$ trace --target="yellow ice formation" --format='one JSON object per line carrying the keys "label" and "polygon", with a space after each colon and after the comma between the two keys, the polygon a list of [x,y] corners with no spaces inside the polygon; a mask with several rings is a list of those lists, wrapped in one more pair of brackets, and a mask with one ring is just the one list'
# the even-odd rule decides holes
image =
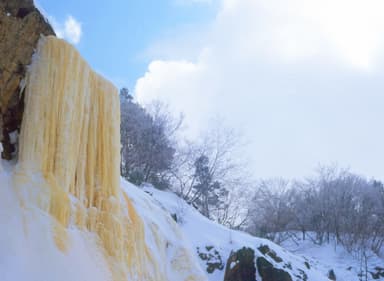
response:
{"label": "yellow ice formation", "polygon": [[[143,222],[136,212],[129,198],[120,189],[119,167],[120,159],[120,116],[118,90],[110,83],[94,72],[90,68],[73,47],[64,41],[53,37],[44,37],[39,42],[38,47],[26,79],[25,100],[25,107],[20,138],[18,165],[15,171],[14,182],[19,192],[22,206],[29,205],[33,200],[37,207],[51,214],[55,218],[52,231],[57,247],[64,252],[71,246],[67,236],[67,228],[71,225],[90,233],[96,233],[100,244],[100,248],[107,260],[114,280],[148,280],[157,281],[168,280],[160,261],[155,261],[151,252],[146,244]],[[31,193],[31,189],[39,190],[37,195],[26,197],[24,193]],[[36,175],[40,175],[42,179],[36,179]]]}

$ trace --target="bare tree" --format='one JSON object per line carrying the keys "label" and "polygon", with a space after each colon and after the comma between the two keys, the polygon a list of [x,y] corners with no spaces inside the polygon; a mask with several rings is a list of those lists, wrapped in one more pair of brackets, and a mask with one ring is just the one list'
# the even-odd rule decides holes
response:
{"label": "bare tree", "polygon": [[368,249],[379,253],[384,243],[384,229],[383,225],[384,205],[384,187],[381,182],[367,179],[359,175],[352,173],[347,169],[340,169],[336,165],[319,167],[315,176],[301,182],[289,182],[282,180],[269,180],[260,182],[251,203],[251,219],[247,229],[252,233],[265,236],[278,242],[285,238],[281,234],[290,236],[290,232],[301,231],[303,240],[305,239],[307,230],[316,233],[316,242],[320,244],[333,242],[343,245],[348,251],[359,253]]}
{"label": "bare tree", "polygon": [[241,210],[239,197],[235,199],[232,195],[235,190],[245,188],[248,186],[244,167],[239,160],[236,154],[236,150],[241,143],[237,134],[232,130],[226,129],[221,126],[215,126],[201,137],[194,143],[186,141],[180,145],[179,149],[176,153],[176,157],[175,166],[173,172],[173,186],[176,193],[198,209],[207,217],[215,220],[231,227],[239,227],[244,224],[244,218],[247,217],[245,211]]}
{"label": "bare tree", "polygon": [[273,179],[265,180],[260,181],[256,188],[256,191],[250,207],[251,213],[251,219],[254,227],[249,229],[255,234],[266,237],[278,243],[285,238],[278,234],[283,232],[289,228],[294,219],[293,209],[291,205],[291,201],[292,191],[290,182],[280,178]]}

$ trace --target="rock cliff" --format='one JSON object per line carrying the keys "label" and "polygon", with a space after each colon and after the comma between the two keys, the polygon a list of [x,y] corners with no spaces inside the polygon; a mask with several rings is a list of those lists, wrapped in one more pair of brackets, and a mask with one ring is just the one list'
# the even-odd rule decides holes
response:
{"label": "rock cliff", "polygon": [[22,117],[23,107],[23,93],[21,84],[26,72],[26,68],[30,63],[33,54],[41,34],[46,35],[55,35],[53,29],[44,17],[37,9],[34,5],[32,0],[2,0],[0,3],[0,105],[0,139],[3,146],[2,158],[7,159],[11,159],[15,148],[14,140],[12,140],[11,133],[19,130]]}

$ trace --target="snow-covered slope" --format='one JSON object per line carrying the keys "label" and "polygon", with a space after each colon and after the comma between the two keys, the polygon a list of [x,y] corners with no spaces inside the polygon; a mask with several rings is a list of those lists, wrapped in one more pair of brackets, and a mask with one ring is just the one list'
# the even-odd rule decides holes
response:
{"label": "snow-covered slope", "polygon": [[[328,280],[329,272],[333,271],[338,281],[354,281],[369,280],[384,280],[384,259],[369,251],[366,253],[367,261],[367,268],[365,268],[365,260],[357,253],[349,253],[341,246],[336,246],[332,241],[328,244],[316,245],[310,237],[312,233],[307,233],[307,239],[303,241],[297,236],[295,240],[286,240],[281,247],[267,240],[251,236],[245,233],[228,229],[209,220],[174,194],[169,192],[160,191],[150,186],[146,186],[142,189],[171,214],[176,214],[178,222],[195,249],[198,256],[202,253],[211,254],[212,258],[210,262],[220,262],[224,265],[231,252],[239,249],[245,246],[254,249],[256,256],[263,256],[277,268],[280,268],[290,273],[292,280],[302,280],[315,281]],[[220,269],[216,269],[207,275],[210,281],[223,281],[225,266]],[[283,262],[276,262],[271,256],[263,254],[258,248],[265,244],[281,258]],[[203,269],[207,269],[207,261],[200,259],[200,263]],[[216,249],[217,253],[213,254]]]}
{"label": "snow-covered slope", "polygon": [[[178,222],[184,232],[195,249],[197,255],[202,257],[211,256],[211,260],[205,260],[199,257],[201,267],[207,271],[210,263],[222,262],[222,266],[218,266],[212,273],[206,273],[210,281],[220,281],[224,280],[225,264],[231,252],[246,247],[253,248],[256,257],[263,257],[269,261],[275,268],[281,269],[289,273],[293,280],[319,281],[328,280],[327,276],[327,272],[324,272],[322,267],[317,267],[317,261],[296,255],[266,239],[257,238],[243,232],[231,230],[215,223],[205,218],[197,211],[175,195],[169,192],[160,191],[150,186],[146,186],[142,189],[147,193],[150,194],[153,199],[171,214],[176,214]],[[266,249],[266,245],[269,249],[269,254],[263,254],[263,248]],[[256,271],[256,280],[261,280],[258,271]],[[144,196],[136,191],[135,196]]]}
{"label": "snow-covered slope", "polygon": [[[100,281],[115,280],[107,260],[108,256],[104,251],[99,239],[96,234],[71,223],[69,228],[65,230],[66,246],[63,250],[55,239],[56,234],[55,221],[49,213],[29,203],[26,207],[19,198],[38,197],[41,190],[37,189],[32,189],[22,196],[14,188],[13,179],[18,167],[0,160],[0,164],[6,167],[0,168],[0,223],[1,227],[0,238],[0,281],[83,281],[87,280]],[[175,281],[184,280],[190,280],[203,281],[207,279],[201,268],[190,244],[181,230],[166,211],[156,204],[150,196],[129,183],[122,181],[121,185],[124,193],[131,201],[140,219],[144,224],[144,241],[136,240],[135,243],[144,243],[151,257],[151,261],[145,269],[146,274],[139,273],[140,268],[132,268],[137,273],[125,280],[160,280],[156,276],[157,272],[161,273],[161,280]],[[34,177],[35,182],[43,181],[37,173]],[[72,200],[73,208],[76,204],[76,200]],[[138,253],[131,258],[141,257]],[[131,216],[132,220],[139,219]]]}
{"label": "snow-covered slope", "polygon": [[91,280],[97,281],[110,280],[111,278],[109,270],[103,256],[96,246],[95,237],[76,228],[70,228],[67,232],[71,245],[65,253],[61,251],[56,245],[52,231],[53,220],[51,216],[47,213],[38,208],[23,208],[20,203],[19,197],[13,186],[12,167],[8,166],[4,161],[3,166],[3,171],[0,171],[0,223],[1,227],[0,238],[0,280],[5,281],[49,281],[53,280],[62,281],[72,280],[76,281]]}
{"label": "snow-covered slope", "polygon": [[287,249],[296,254],[304,257],[317,267],[320,271],[325,273],[333,270],[338,281],[350,281],[373,280],[384,280],[384,259],[371,251],[367,249],[365,253],[359,251],[349,252],[342,246],[337,244],[333,239],[328,243],[321,245],[314,243],[315,239],[315,234],[311,233],[306,233],[306,240],[302,240],[301,236],[297,235],[294,239],[290,239],[283,242],[282,246]]}

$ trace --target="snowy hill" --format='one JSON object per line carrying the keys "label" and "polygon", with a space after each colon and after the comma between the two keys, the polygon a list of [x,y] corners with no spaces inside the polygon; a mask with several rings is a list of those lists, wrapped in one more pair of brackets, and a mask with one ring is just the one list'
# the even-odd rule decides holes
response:
{"label": "snowy hill", "polygon": [[[353,255],[340,246],[335,247],[332,243],[320,246],[315,244],[309,239],[303,241],[299,239],[286,241],[282,244],[283,248],[267,240],[254,237],[242,232],[230,230],[207,219],[198,212],[175,195],[169,192],[160,191],[150,186],[145,186],[142,190],[151,195],[153,199],[171,214],[176,214],[178,222],[195,249],[198,256],[203,257],[199,259],[202,269],[209,270],[209,264],[219,263],[223,265],[215,268],[212,273],[206,273],[210,281],[224,281],[225,264],[231,252],[246,247],[253,248],[256,257],[264,257],[277,268],[282,269],[290,274],[293,280],[303,280],[314,281],[329,280],[328,276],[331,269],[335,274],[336,280],[345,281],[356,281],[365,280],[365,273],[364,268],[361,279],[359,275],[362,269],[361,261],[358,256]],[[373,253],[368,253],[368,269],[367,280],[384,280],[384,260]],[[263,250],[267,249],[266,245],[269,249],[269,254],[263,254]],[[260,280],[259,274],[256,270],[256,280]],[[209,261],[203,259],[207,256],[212,256]]]}
{"label": "snowy hill", "polygon": [[[272,264],[275,268],[284,270],[289,273],[293,280],[300,280],[317,281],[328,280],[325,274],[318,270],[315,262],[296,255],[282,248],[268,240],[254,237],[245,233],[228,229],[211,221],[204,217],[197,211],[175,195],[169,192],[160,191],[149,186],[147,186],[142,189],[152,196],[153,200],[155,201],[172,214],[176,214],[178,222],[192,244],[199,258],[201,266],[206,272],[210,281],[220,281],[224,280],[225,266],[231,251],[235,251],[247,246],[255,251],[255,259],[262,257]],[[258,270],[256,272],[256,280],[261,280]],[[138,191],[135,196],[142,196]],[[210,269],[210,263],[214,270]],[[216,268],[211,264],[217,264]],[[212,271],[210,274],[206,271]],[[204,259],[209,256],[208,260]]]}

